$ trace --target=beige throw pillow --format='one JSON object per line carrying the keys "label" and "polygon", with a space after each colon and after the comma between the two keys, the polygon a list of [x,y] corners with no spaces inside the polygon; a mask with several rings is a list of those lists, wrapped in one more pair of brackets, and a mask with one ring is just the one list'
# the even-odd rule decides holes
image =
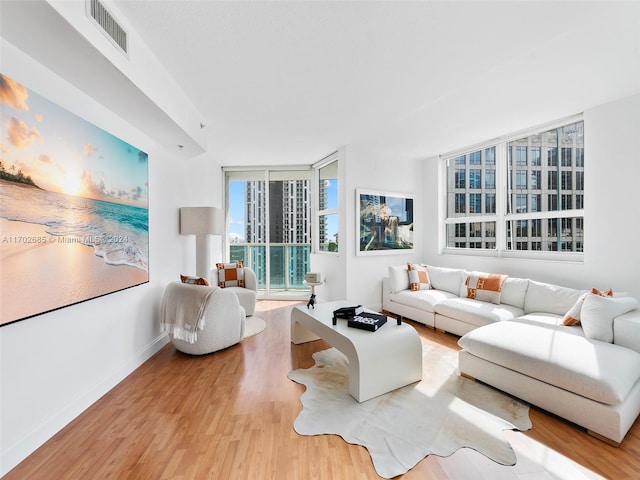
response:
{"label": "beige throw pillow", "polygon": [[431,286],[428,274],[427,267],[423,265],[407,263],[408,274],[409,278],[409,286],[411,291],[427,290],[432,288]]}
{"label": "beige throw pillow", "polygon": [[222,288],[229,287],[245,287],[244,276],[244,270],[243,261],[239,261],[232,263],[217,263],[216,266],[218,274],[218,286]]}
{"label": "beige throw pillow", "polygon": [[196,285],[209,286],[209,284],[208,280],[202,277],[189,276],[183,275],[181,273],[180,278],[182,283]]}
{"label": "beige throw pillow", "polygon": [[467,298],[475,299],[481,301],[488,302],[496,304],[500,304],[500,298],[503,284],[507,278],[507,275],[499,274],[492,274],[480,272],[471,272],[466,279],[465,284],[467,287]]}

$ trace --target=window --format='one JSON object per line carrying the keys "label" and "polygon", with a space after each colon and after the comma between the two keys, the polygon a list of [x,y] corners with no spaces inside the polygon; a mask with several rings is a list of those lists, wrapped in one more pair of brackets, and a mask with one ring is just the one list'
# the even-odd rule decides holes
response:
{"label": "window", "polygon": [[458,213],[466,213],[466,195],[464,194],[455,194],[455,212]]}
{"label": "window", "polygon": [[510,137],[491,145],[443,158],[447,180],[446,187],[445,249],[474,248],[488,250],[517,251],[526,256],[526,251],[578,253],[583,252],[584,204],[584,124],[580,118],[523,135]]}
{"label": "window", "polygon": [[485,189],[491,189],[489,190],[495,189],[495,170],[488,169],[486,170],[485,171],[485,186],[484,184]]}
{"label": "window", "polygon": [[481,187],[481,170],[479,169],[470,169],[469,172],[469,188],[472,189],[480,189]]}
{"label": "window", "polygon": [[481,165],[481,152],[477,151],[479,152],[473,152],[469,154],[469,165]]}
{"label": "window", "polygon": [[491,147],[486,149],[485,150],[485,165],[489,166],[490,165],[495,165],[495,147]]}
{"label": "window", "polygon": [[527,146],[516,146],[516,165],[519,166],[526,166],[527,164]]}
{"label": "window", "polygon": [[496,197],[495,193],[488,193],[486,194],[485,195],[485,212],[488,213],[496,213]]}
{"label": "window", "polygon": [[480,194],[472,193],[474,194],[469,194],[469,213],[480,213],[482,212],[481,201],[481,194]]}
{"label": "window", "polygon": [[338,222],[339,218],[338,189],[338,160],[335,154],[329,157],[328,164],[326,160],[314,166],[318,180],[317,184],[318,190],[318,204],[316,218],[318,227],[317,244],[316,251],[323,252],[339,252],[339,247]]}
{"label": "window", "polygon": [[308,271],[311,246],[311,204],[310,200],[311,170],[307,167],[293,168],[289,170],[237,170],[225,169],[227,221],[226,258],[232,262],[241,260],[256,272],[259,293],[268,296],[276,292],[305,292],[304,275]]}
{"label": "window", "polygon": [[456,188],[460,188],[464,189],[466,184],[465,179],[466,181],[466,169],[462,168],[457,168],[455,174],[455,184]]}
{"label": "window", "polygon": [[532,190],[536,190],[541,189],[541,171],[539,170],[532,170],[530,179],[531,179],[530,185],[530,189]]}
{"label": "window", "polygon": [[[491,146],[480,150],[476,150],[450,159],[448,173],[448,211],[447,215],[452,218],[472,218],[496,213],[496,148]],[[458,222],[453,221],[447,227],[447,244],[455,248],[495,248],[495,222],[469,221]],[[465,168],[472,164],[475,168]],[[466,176],[468,171],[468,181]]]}
{"label": "window", "polygon": [[531,146],[530,149],[531,166],[541,166],[541,147],[539,146]]}

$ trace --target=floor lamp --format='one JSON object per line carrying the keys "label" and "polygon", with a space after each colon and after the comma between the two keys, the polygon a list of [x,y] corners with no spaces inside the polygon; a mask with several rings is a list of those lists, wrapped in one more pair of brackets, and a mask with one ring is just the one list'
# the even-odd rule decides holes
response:
{"label": "floor lamp", "polygon": [[196,235],[196,276],[205,278],[209,280],[211,266],[210,235],[222,235],[224,232],[222,210],[216,207],[180,207],[180,234],[185,235]]}

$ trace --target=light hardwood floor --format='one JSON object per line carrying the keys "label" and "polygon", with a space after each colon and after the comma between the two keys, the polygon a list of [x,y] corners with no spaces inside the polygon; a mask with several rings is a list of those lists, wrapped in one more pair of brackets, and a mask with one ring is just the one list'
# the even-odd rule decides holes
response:
{"label": "light hardwood floor", "polygon": [[[307,437],[297,435],[291,426],[301,407],[299,398],[305,387],[288,380],[287,373],[293,369],[312,367],[311,353],[329,347],[323,340],[296,346],[290,343],[289,313],[294,303],[261,301],[256,314],[267,321],[266,331],[225,350],[201,357],[191,357],[178,352],[169,344],[4,477],[8,480],[21,479],[301,479],[378,479],[366,449],[348,444],[335,435]],[[631,429],[621,447],[614,448],[589,436],[580,428],[532,407],[533,430],[525,432],[505,432],[518,455],[518,464],[512,467],[499,466],[473,450],[463,448],[448,458],[429,456],[401,478],[406,479],[589,479],[596,478],[625,479],[640,478],[640,421]],[[457,350],[457,338],[411,322],[425,342],[434,342]]]}

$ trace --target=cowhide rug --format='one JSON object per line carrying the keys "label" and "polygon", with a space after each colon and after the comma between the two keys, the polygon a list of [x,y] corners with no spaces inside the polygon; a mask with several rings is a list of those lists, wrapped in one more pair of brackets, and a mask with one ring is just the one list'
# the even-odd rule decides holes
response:
{"label": "cowhide rug", "polygon": [[506,429],[526,430],[531,428],[528,406],[488,386],[459,376],[457,369],[457,353],[449,349],[423,344],[423,377],[421,381],[359,404],[348,392],[348,362],[345,356],[334,348],[314,353],[315,366],[290,372],[288,378],[307,387],[301,398],[303,408],[294,423],[294,430],[302,435],[337,434],[349,443],[362,445],[367,448],[377,472],[381,477],[390,478],[406,473],[427,455],[449,456],[461,447],[472,448],[502,465],[516,465],[516,456],[510,445],[505,439],[502,431]]}

